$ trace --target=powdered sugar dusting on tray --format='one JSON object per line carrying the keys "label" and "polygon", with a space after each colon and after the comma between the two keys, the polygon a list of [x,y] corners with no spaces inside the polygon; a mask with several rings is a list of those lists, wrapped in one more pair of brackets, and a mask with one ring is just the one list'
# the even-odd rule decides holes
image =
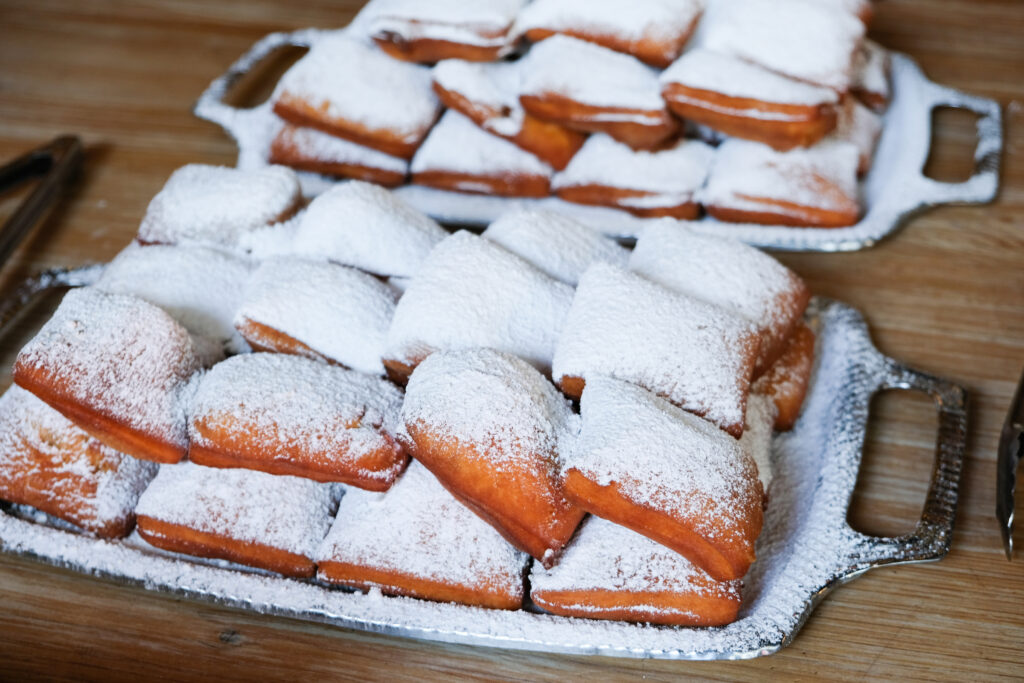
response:
{"label": "powdered sugar dusting on tray", "polygon": [[294,253],[314,258],[321,258],[356,267],[378,275],[409,277],[415,274],[423,260],[433,247],[448,235],[436,222],[411,207],[392,193],[379,186],[359,181],[350,181],[336,186],[314,199],[302,217],[292,243]]}
{"label": "powdered sugar dusting on tray", "polygon": [[247,469],[207,468],[188,462],[175,465],[163,465],[153,481],[140,498],[136,511],[138,515],[204,532],[224,535],[234,540],[260,544],[311,558],[329,529],[338,496],[334,486],[296,477],[272,475]]}
{"label": "powdered sugar dusting on tray", "polygon": [[494,177],[525,175],[549,177],[552,173],[551,167],[532,154],[512,143],[483,130],[463,115],[453,110],[447,110],[414,156],[410,169],[413,174],[432,171],[442,171]]}
{"label": "powdered sugar dusting on tray", "polygon": [[753,364],[755,326],[718,307],[668,290],[639,276],[606,264],[596,263],[590,267],[581,280],[556,350],[552,375],[558,380],[565,377],[581,377],[588,381],[592,376],[608,375],[637,383],[720,425],[741,424]]}
{"label": "powdered sugar dusting on tray", "polygon": [[469,588],[485,587],[489,590],[523,596],[523,573],[529,557],[512,546],[491,526],[455,499],[426,468],[414,461],[387,493],[378,494],[352,489],[347,492],[338,510],[337,519],[318,553],[318,559],[350,563],[365,567],[384,569]]}
{"label": "powdered sugar dusting on tray", "polygon": [[318,354],[361,372],[381,375],[385,372],[381,360],[384,352],[387,332],[395,306],[396,294],[387,284],[367,273],[345,266],[297,257],[273,257],[263,262],[255,272],[237,311],[235,320],[242,326],[247,320],[271,327],[303,343]]}
{"label": "powdered sugar dusting on tray", "polygon": [[562,35],[556,35],[533,46],[523,60],[523,77],[522,94],[541,96],[547,93],[558,94],[587,105],[624,108],[660,112],[666,108],[660,94],[656,71],[633,57],[596,45]]}
{"label": "powdered sugar dusting on tray", "polygon": [[487,347],[519,355],[541,370],[549,369],[558,336],[573,297],[572,287],[551,278],[522,259],[488,240],[460,230],[435,248],[398,303],[389,331],[386,358],[415,363],[435,350]]}
{"label": "powdered sugar dusting on tray", "polygon": [[508,212],[495,221],[482,233],[483,237],[492,241],[521,257],[552,277],[573,286],[591,263],[601,261],[626,266],[630,253],[614,241],[600,234],[580,222],[551,211],[525,209]]}
{"label": "powdered sugar dusting on tray", "polygon": [[539,28],[558,32],[571,31],[584,32],[601,36],[610,36],[636,42],[644,40],[673,41],[686,34],[704,7],[704,0],[636,0],[627,4],[610,0],[535,0],[520,13],[513,30],[516,35],[521,35],[530,29]]}
{"label": "powdered sugar dusting on tray", "polygon": [[285,124],[278,135],[277,140],[295,149],[305,159],[310,159],[326,163],[339,164],[349,164],[405,174],[408,169],[408,161],[350,141],[324,133],[316,129]]}

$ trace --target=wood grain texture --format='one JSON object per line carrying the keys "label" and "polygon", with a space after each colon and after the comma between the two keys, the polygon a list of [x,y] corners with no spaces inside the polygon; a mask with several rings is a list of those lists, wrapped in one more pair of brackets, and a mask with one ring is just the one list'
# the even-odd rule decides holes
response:
{"label": "wood grain texture", "polygon": [[[815,292],[851,303],[866,313],[879,349],[916,367],[963,383],[971,389],[971,433],[953,551],[941,563],[877,570],[832,594],[817,610],[793,645],[775,656],[749,662],[695,663],[556,656],[423,643],[255,615],[128,589],[16,558],[0,556],[0,679],[212,679],[232,680],[317,678],[419,680],[428,677],[530,680],[631,678],[782,679],[988,679],[1020,677],[1024,671],[1024,556],[1009,564],[1003,556],[994,515],[995,448],[1003,418],[1024,359],[1024,4],[1013,0],[890,0],[879,4],[872,35],[885,45],[910,53],[937,82],[998,99],[1005,105],[1007,140],[1001,197],[991,207],[948,207],[928,212],[874,249],[854,254],[781,255],[781,259],[806,278]],[[360,3],[337,0],[277,1],[147,0],[135,3],[61,0],[0,0],[0,159],[10,158],[63,132],[79,133],[87,145],[85,172],[71,194],[0,275],[0,288],[43,266],[77,264],[111,258],[133,236],[145,207],[174,168],[192,161],[233,164],[235,146],[219,129],[190,115],[191,104],[206,85],[259,37],[274,30],[345,24]],[[920,512],[933,444],[935,419],[929,403],[898,394],[875,400],[868,453],[851,518],[860,529],[890,534],[908,528]],[[930,170],[943,179],[967,176],[974,129],[970,117],[939,117],[943,151],[932,159]],[[9,368],[13,356],[42,321],[53,300],[24,315],[0,341],[0,368]],[[10,214],[15,203],[1,198],[0,220]]]}

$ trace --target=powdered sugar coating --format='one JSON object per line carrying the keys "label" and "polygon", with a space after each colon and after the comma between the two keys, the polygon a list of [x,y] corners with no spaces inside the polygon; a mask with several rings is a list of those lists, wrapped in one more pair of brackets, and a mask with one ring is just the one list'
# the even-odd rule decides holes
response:
{"label": "powdered sugar coating", "polygon": [[872,40],[863,40],[855,58],[854,74],[852,88],[874,96],[883,101],[881,108],[884,109],[884,102],[889,100],[891,88],[889,80],[890,60],[888,50]]}
{"label": "powdered sugar coating", "polygon": [[164,465],[139,500],[136,510],[137,515],[207,533],[222,535],[234,540],[262,545],[311,558],[329,529],[338,496],[335,486],[297,477],[272,475],[253,470],[209,468],[187,462],[174,465]]}
{"label": "powdered sugar coating", "polygon": [[305,56],[293,65],[279,80],[272,99],[276,102],[282,99],[299,100],[329,119],[346,121],[374,130],[386,130],[407,143],[416,143],[436,117],[440,106],[431,87],[430,70],[425,67],[393,59],[374,46],[340,31],[322,36]]}
{"label": "powdered sugar coating", "polygon": [[656,197],[646,197],[646,205],[673,206],[693,201],[693,195],[705,182],[714,152],[710,146],[695,140],[681,140],[669,147],[654,151],[636,150],[602,133],[590,136],[565,169],[556,175],[552,184],[554,189],[578,186],[594,185],[648,192]]}
{"label": "powdered sugar coating", "polygon": [[700,38],[702,46],[721,53],[734,55],[793,78],[828,87],[844,93],[849,87],[852,76],[854,54],[865,32],[864,24],[856,17],[814,0],[779,0],[772,2],[757,0],[715,0],[709,7],[702,22]]}
{"label": "powdered sugar coating", "polygon": [[437,223],[380,186],[359,181],[352,181],[336,185],[314,199],[303,215],[292,242],[292,252],[309,257],[325,259],[356,267],[378,275],[408,277],[414,275],[431,249],[448,235]]}
{"label": "powdered sugar coating", "polygon": [[199,369],[189,333],[161,309],[135,297],[118,294],[108,294],[90,287],[69,290],[51,318],[17,356],[15,372],[40,373],[51,390],[59,389],[59,394],[131,429],[181,449],[187,447],[186,410],[191,391],[189,382]]}
{"label": "powdered sugar coating", "polygon": [[629,252],[617,243],[573,219],[551,211],[536,209],[519,209],[505,214],[495,221],[482,233],[483,237],[496,243],[532,264],[548,275],[574,287],[582,274],[592,262],[601,261],[623,266],[628,262]]}
{"label": "powdered sugar coating", "polygon": [[[740,599],[740,580],[724,582],[715,581],[683,556],[625,527],[592,515],[585,520],[555,567],[546,571],[539,563],[533,566],[530,577],[532,592],[608,590],[626,593],[650,593],[718,595]],[[666,609],[650,605],[635,605],[633,609],[658,612]],[[574,605],[576,609],[586,605]]]}
{"label": "powdered sugar coating", "polygon": [[563,35],[555,35],[533,46],[523,60],[523,77],[521,94],[539,96],[549,93],[559,94],[582,104],[605,107],[617,107],[657,112],[659,116],[666,106],[660,95],[656,71],[633,57],[590,43]]}
{"label": "powdered sugar coating", "polygon": [[381,375],[385,372],[381,360],[385,347],[387,331],[394,311],[396,295],[388,285],[371,275],[350,267],[298,257],[285,256],[266,259],[254,273],[235,318],[236,324],[244,326],[246,320],[269,326],[301,342],[320,355],[361,372]]}
{"label": "powdered sugar coating", "polygon": [[480,589],[523,597],[523,573],[528,556],[511,545],[492,527],[454,498],[424,466],[414,461],[387,493],[373,493],[352,489],[347,492],[339,507],[335,522],[317,554],[317,559],[348,563],[370,568],[387,570],[471,589]]}
{"label": "powdered sugar coating", "polygon": [[773,479],[773,470],[771,460],[773,428],[776,416],[776,408],[772,399],[764,395],[752,392],[748,399],[745,427],[743,435],[740,441],[740,445],[751,457],[756,464],[758,478],[766,495]]}
{"label": "powdered sugar coating", "polygon": [[139,228],[138,239],[142,242],[172,244],[190,242],[229,247],[234,246],[243,234],[266,226],[287,217],[296,207],[301,197],[298,178],[291,169],[281,166],[267,166],[253,171],[200,164],[189,164],[176,170],[161,190],[151,201]]}
{"label": "powdered sugar coating", "polygon": [[476,0],[469,4],[461,0],[373,0],[364,10],[367,30],[373,35],[387,38],[389,33],[396,35],[404,42],[420,39],[444,40],[453,43],[486,47],[503,46],[507,43],[506,33],[520,10],[528,0]]}
{"label": "powdered sugar coating", "polygon": [[872,163],[875,148],[883,127],[882,120],[880,116],[854,98],[850,97],[839,111],[837,126],[827,139],[839,142],[846,142],[855,146],[859,153],[858,172],[862,174],[868,171]]}
{"label": "powdered sugar coating", "polygon": [[215,340],[232,352],[243,352],[247,347],[234,328],[232,322],[251,271],[251,262],[232,254],[196,245],[180,246],[155,245],[147,246],[133,244],[122,250],[106,267],[94,286],[105,292],[134,295],[163,309],[193,334]]}
{"label": "powdered sugar coating", "polygon": [[316,129],[286,124],[276,138],[296,150],[299,155],[305,159],[334,164],[348,164],[404,174],[408,171],[408,162],[375,149],[324,133]]}
{"label": "powdered sugar coating", "polygon": [[[792,79],[737,57],[698,47],[688,51],[661,74],[660,81],[663,86],[674,83],[693,89],[718,93],[731,97],[757,100],[763,102],[812,106],[837,103],[838,94],[832,89]],[[766,112],[752,111],[750,115],[766,117]]]}
{"label": "powdered sugar coating", "polygon": [[856,146],[846,142],[827,139],[812,147],[780,152],[760,143],[730,138],[719,146],[708,181],[701,194],[703,204],[764,212],[766,205],[758,199],[772,200],[771,211],[786,212],[777,202],[841,211],[857,198],[857,169],[860,157]]}
{"label": "powdered sugar coating", "polygon": [[414,364],[434,351],[487,347],[521,356],[540,370],[549,369],[557,340],[573,296],[573,288],[555,280],[500,246],[464,231],[459,231],[446,239],[433,250],[398,303],[389,331],[386,357]]}
{"label": "powdered sugar coating", "polygon": [[518,100],[521,78],[521,61],[503,61],[486,63],[449,59],[437,63],[432,72],[435,84],[448,91],[460,95],[473,105],[500,113],[484,121],[483,128],[499,135],[514,136],[521,130],[525,112]]}
{"label": "powdered sugar coating", "polygon": [[448,109],[418,150],[411,164],[411,173],[441,171],[486,176],[522,175],[550,177],[553,171],[550,166],[511,142],[485,131],[459,112]]}
{"label": "powdered sugar coating", "polygon": [[745,320],[721,308],[669,290],[623,269],[603,263],[594,263],[581,279],[556,350],[553,365],[553,377],[560,382],[567,377],[582,377],[588,384],[594,376],[607,375],[639,384],[725,428],[742,425],[756,347],[756,328]]}
{"label": "powdered sugar coating", "polygon": [[723,544],[752,542],[745,534],[747,512],[754,501],[760,509],[762,491],[757,479],[757,468],[750,454],[737,441],[708,421],[686,412],[641,387],[608,377],[591,375],[580,401],[582,422],[580,435],[564,464],[565,471],[574,470],[601,486],[617,484],[618,493],[637,505],[648,507],[685,522],[697,533]]}
{"label": "powdered sugar coating", "polygon": [[11,386],[0,398],[0,494],[7,498],[12,489],[20,492],[19,499],[88,530],[106,535],[113,529],[129,529],[138,497],[156,473],[157,465],[125,455],[98,442],[32,394],[17,386]]}

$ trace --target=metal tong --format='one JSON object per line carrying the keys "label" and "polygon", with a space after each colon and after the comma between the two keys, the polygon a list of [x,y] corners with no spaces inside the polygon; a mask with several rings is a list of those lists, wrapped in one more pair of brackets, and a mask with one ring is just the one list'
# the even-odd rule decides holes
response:
{"label": "metal tong", "polygon": [[1012,560],[1013,541],[1014,503],[1015,489],[1018,464],[1024,452],[1024,375],[1022,375],[1003,426],[998,449],[997,471],[996,514],[999,521],[1003,544],[1008,560]]}

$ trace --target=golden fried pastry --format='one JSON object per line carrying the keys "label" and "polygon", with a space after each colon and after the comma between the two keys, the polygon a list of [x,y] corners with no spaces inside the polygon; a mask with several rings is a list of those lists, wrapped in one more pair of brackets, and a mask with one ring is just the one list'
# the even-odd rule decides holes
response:
{"label": "golden fried pastry", "polygon": [[557,170],[562,170],[586,140],[584,134],[527,114],[518,100],[522,62],[473,63],[459,60],[446,60],[436,65],[433,71],[434,89],[443,104],[461,113],[486,131],[503,138],[538,157],[542,161]]}
{"label": "golden fried pastry", "polygon": [[785,431],[793,427],[799,415],[809,386],[814,360],[815,334],[807,324],[801,322],[793,332],[781,357],[753,384],[752,391],[770,397],[775,404],[777,411],[775,429]]}
{"label": "golden fried pastry", "polygon": [[298,126],[310,127],[401,159],[410,159],[437,118],[441,108],[431,87],[431,76],[428,68],[395,60],[374,47],[341,32],[323,38],[281,78],[273,96],[273,111],[284,120]]}
{"label": "golden fried pastry", "polygon": [[514,33],[536,43],[556,34],[562,34],[598,44],[615,51],[627,53],[654,67],[665,68],[678,57],[697,24],[704,5],[703,0],[635,0],[627,6],[613,0],[535,0],[521,12],[513,29]]}
{"label": "golden fried pastry", "polygon": [[384,364],[390,377],[402,384],[414,367],[434,351],[485,347],[517,355],[546,372],[550,367],[556,341],[573,297],[573,288],[555,280],[520,258],[492,242],[461,230],[447,238],[432,251],[398,303],[389,329]]}
{"label": "golden fried pastry", "polygon": [[215,467],[243,467],[280,475],[295,475],[323,482],[336,481],[375,491],[387,490],[404,467],[408,458],[396,440],[402,391],[385,380],[300,357],[269,353],[237,355],[213,367],[201,379],[191,407],[189,459],[198,464]]}
{"label": "golden fried pastry", "polygon": [[835,131],[831,134],[830,139],[852,144],[858,149],[858,164],[857,173],[861,176],[865,175],[871,168],[875,149],[882,130],[882,118],[855,98],[849,97],[844,101],[839,114],[839,122]]}
{"label": "golden fried pastry", "polygon": [[563,392],[577,399],[592,376],[605,375],[636,383],[686,409],[703,416],[737,438],[742,434],[747,393],[758,354],[759,338],[755,325],[730,311],[689,296],[672,291],[624,269],[604,263],[594,263],[582,277],[557,344],[551,374]]}
{"label": "golden fried pastry", "polygon": [[710,423],[678,408],[638,386],[599,375],[589,376],[581,400],[582,427],[579,438],[563,464],[564,494],[577,505],[591,513],[627,527],[674,550],[721,582],[741,578],[755,559],[754,543],[761,532],[763,493],[755,462],[739,442]]}
{"label": "golden fried pastry", "polygon": [[285,123],[279,130],[271,143],[269,159],[271,163],[280,164],[300,170],[344,178],[351,178],[375,183],[387,187],[395,187],[404,183],[408,170],[407,160],[386,154],[370,147],[366,147],[312,128],[297,126]]}
{"label": "golden fried pastry", "polygon": [[809,302],[810,291],[801,278],[767,253],[735,240],[699,233],[675,222],[664,221],[652,224],[642,233],[630,258],[630,269],[669,289],[714,304],[750,321],[759,328],[761,341],[754,377],[760,376],[782,355]]}
{"label": "golden fried pastry", "polygon": [[869,40],[864,40],[861,44],[855,60],[853,81],[851,85],[851,92],[864,104],[877,112],[885,111],[890,98],[890,85],[889,81],[890,63],[889,52],[876,42]]}
{"label": "golden fried pastry", "polygon": [[298,578],[312,577],[315,570],[313,559],[319,545],[329,529],[337,504],[338,492],[335,486],[291,476],[277,476],[246,469],[217,469],[186,462],[175,465],[164,465],[140,498],[136,509],[138,534],[147,542],[161,549],[206,558],[221,559]]}
{"label": "golden fried pastry", "polygon": [[547,197],[550,191],[551,167],[532,154],[506,140],[486,132],[457,111],[448,110],[430,133],[411,163],[412,183],[446,190],[512,197]]}
{"label": "golden fried pastry", "polygon": [[267,258],[256,270],[237,310],[235,323],[240,333],[257,350],[294,354],[335,363],[369,374],[384,375],[381,358],[384,352],[387,332],[395,308],[396,293],[390,286],[371,275],[350,267],[292,256]]}
{"label": "golden fried pastry", "polygon": [[318,578],[326,582],[364,589],[377,588],[386,594],[500,609],[520,609],[524,599],[524,575],[528,556],[510,545],[497,531],[454,498],[425,467],[415,461],[387,493],[378,494],[349,490],[341,502],[336,520],[317,554]]}
{"label": "golden fried pastry", "polygon": [[480,348],[434,353],[419,365],[410,378],[402,411],[411,454],[431,471],[452,494],[500,532],[511,543],[550,567],[579,523],[584,513],[564,498],[559,479],[559,465],[577,430],[577,421],[567,400],[535,369],[515,355]]}
{"label": "golden fried pastry", "polygon": [[361,13],[357,22],[364,25],[368,33],[381,49],[394,58],[413,62],[430,63],[451,58],[482,62],[488,62],[499,58],[511,51],[512,45],[508,33],[517,14],[528,0],[476,0],[470,3],[459,0],[372,0]]}
{"label": "golden fried pastry", "polygon": [[137,240],[144,244],[175,244],[192,242],[221,247],[235,247],[244,235],[290,218],[300,207],[302,199],[298,178],[292,170],[279,165],[254,170],[247,170],[190,163],[176,170],[161,190],[150,202],[139,229]]}
{"label": "golden fried pastry", "polygon": [[627,528],[597,517],[589,517],[583,523],[557,565],[550,569],[534,566],[530,577],[532,602],[544,610],[559,615],[585,618],[617,620],[676,626],[720,626],[736,621],[741,602],[741,581],[717,581],[681,555]]}
{"label": "golden fried pastry", "polygon": [[855,53],[865,33],[865,25],[855,14],[835,7],[833,2],[798,0],[776,0],[770,3],[759,0],[718,0],[709,4],[701,23],[701,46],[716,52],[741,58],[791,78],[827,87],[843,94],[849,89],[852,79]]}
{"label": "golden fried pastry", "polygon": [[135,523],[134,508],[140,494],[156,473],[157,465],[119,453],[97,441],[33,395],[20,387],[12,386],[0,398],[0,499],[30,506],[76,525],[102,538],[119,538],[128,535]]}
{"label": "golden fried pastry", "polygon": [[671,110],[683,119],[704,125],[727,135],[761,142],[781,151],[813,145],[836,127],[838,94],[832,89],[803,82],[781,75],[737,57],[698,48],[686,53],[660,76],[663,97]]}
{"label": "golden fried pastry", "polygon": [[825,140],[811,148],[779,152],[758,143],[730,138],[718,148],[710,176],[701,196],[708,214],[722,221],[823,228],[852,226],[860,216],[857,182],[859,152],[853,144],[835,140]]}
{"label": "golden fried pastry", "polygon": [[668,217],[692,220],[698,216],[699,208],[695,195],[705,182],[714,152],[710,146],[696,140],[681,140],[653,151],[637,151],[601,133],[590,137],[565,170],[556,175],[552,185],[556,194],[566,201],[621,209],[641,217]]}
{"label": "golden fried pastry", "polygon": [[625,266],[629,258],[629,252],[615,241],[602,235],[597,231],[567,216],[551,211],[540,209],[521,209],[507,212],[488,226],[482,236],[524,259],[548,275],[574,287],[590,264],[599,261]]}
{"label": "golden fried pastry", "polygon": [[765,495],[766,503],[769,490],[774,474],[771,459],[773,430],[777,417],[777,410],[772,399],[764,395],[752,392],[748,400],[744,432],[739,445],[745,449],[756,464],[758,477]]}
{"label": "golden fried pastry", "polygon": [[105,293],[92,287],[69,291],[52,317],[18,355],[13,369],[14,383],[30,391],[108,447],[138,458],[166,463],[178,462],[187,452],[186,408],[189,382],[200,368],[189,333],[162,310],[136,297]]}
{"label": "golden fried pastry", "polygon": [[679,124],[669,113],[660,95],[656,72],[634,58],[590,43],[557,34],[534,46],[523,59],[520,101],[528,114],[580,131],[605,133],[617,140],[637,149],[649,149],[658,146],[678,132]]}
{"label": "golden fried pastry", "polygon": [[413,277],[432,248],[449,234],[434,221],[384,188],[360,181],[351,181],[333,187],[314,199],[300,218],[291,246],[291,253],[311,258],[326,259],[340,264],[352,266],[382,277]]}

